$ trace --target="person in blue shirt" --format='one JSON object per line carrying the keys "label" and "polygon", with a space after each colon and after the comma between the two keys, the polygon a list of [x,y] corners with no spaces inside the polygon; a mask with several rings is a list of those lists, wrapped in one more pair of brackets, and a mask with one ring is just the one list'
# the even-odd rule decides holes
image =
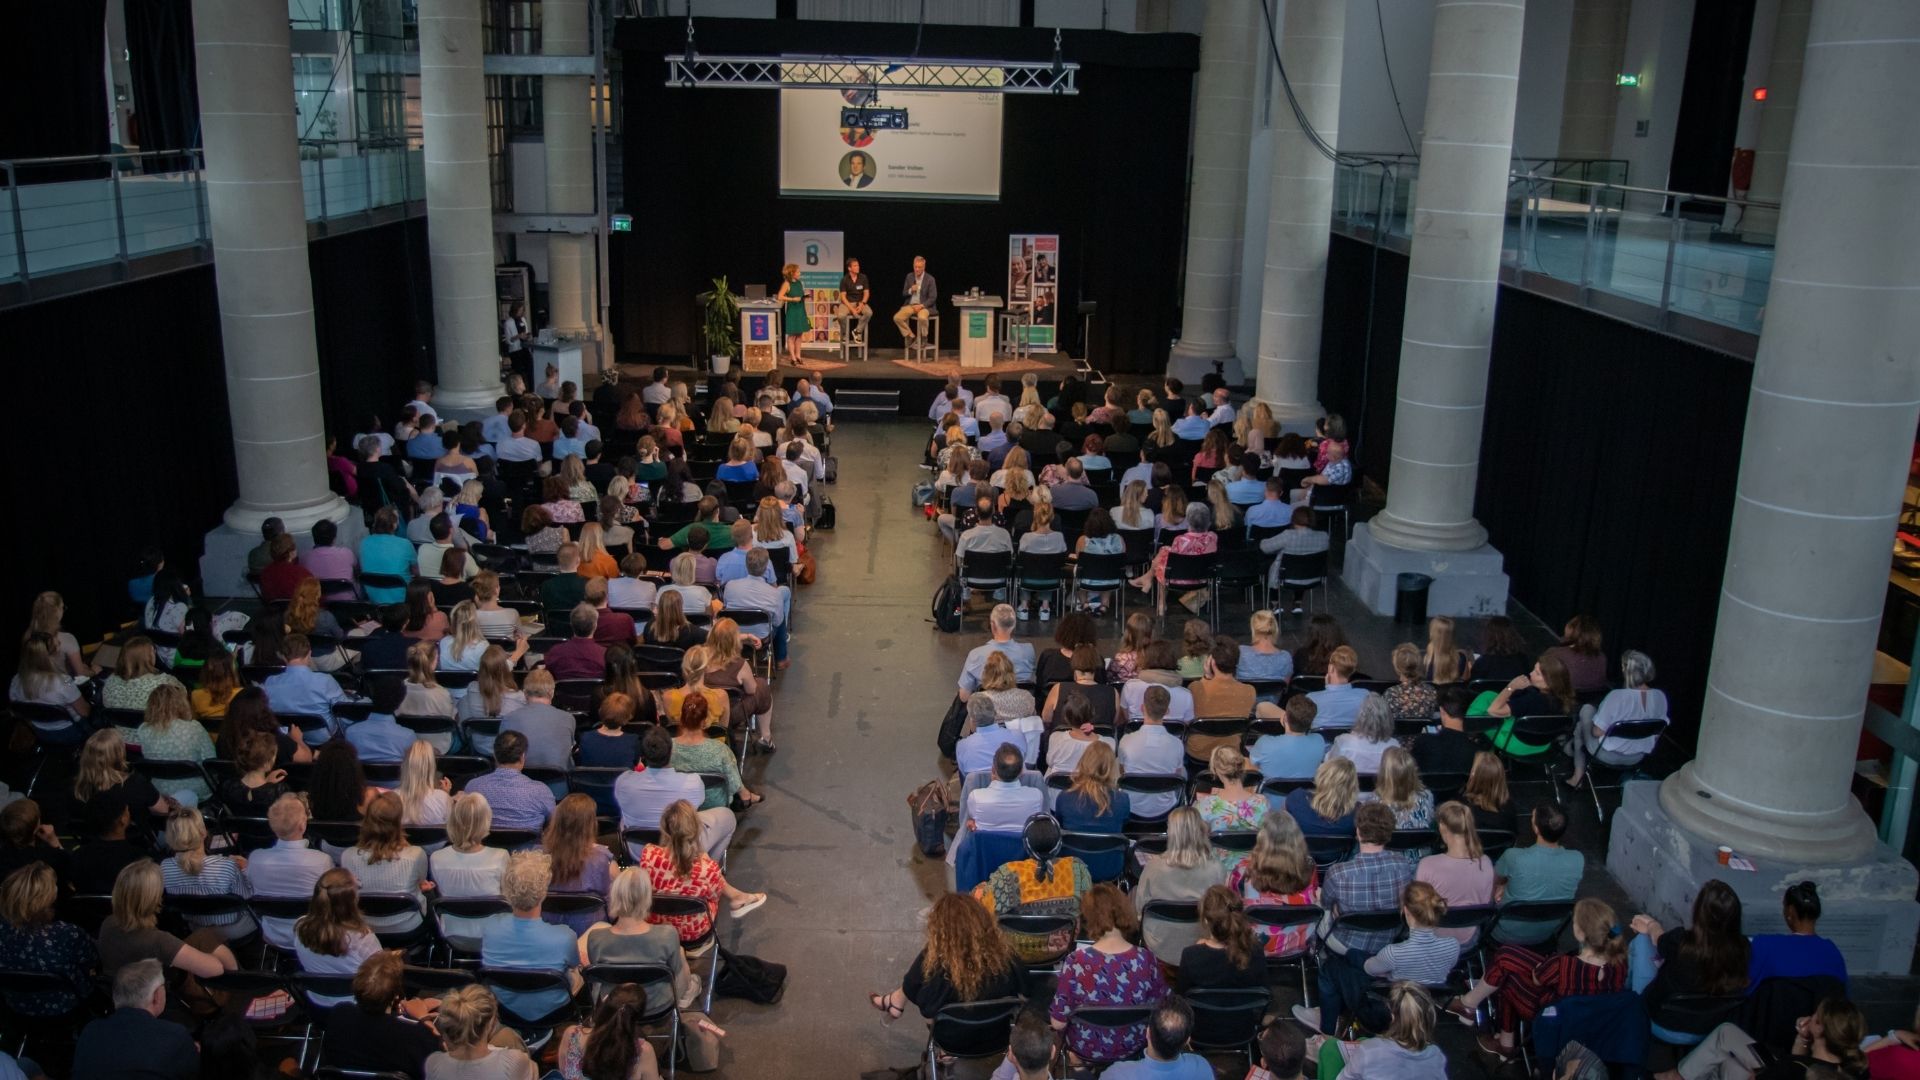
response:
{"label": "person in blue shirt", "polygon": [[967,704],[967,717],[974,730],[959,740],[955,752],[955,760],[961,775],[989,771],[992,767],[994,755],[1002,744],[1012,744],[1020,748],[1024,758],[1025,737],[1009,731],[999,720],[994,702],[984,695],[969,700]]}
{"label": "person in blue shirt", "polygon": [[286,665],[284,670],[266,679],[261,685],[275,714],[296,714],[320,716],[326,720],[326,727],[303,732],[303,739],[310,746],[319,746],[328,741],[339,728],[332,709],[335,704],[347,700],[348,696],[332,676],[314,670],[311,665],[311,647],[306,635],[295,633],[284,636],[281,643],[281,653]]}
{"label": "person in blue shirt", "polygon": [[1212,425],[1206,414],[1202,412],[1198,399],[1187,400],[1185,415],[1173,423],[1172,428],[1176,438],[1186,441],[1198,442],[1204,440]]}
{"label": "person in blue shirt", "polygon": [[128,581],[127,592],[130,599],[138,605],[144,607],[151,598],[154,578],[165,565],[164,553],[158,548],[150,546],[142,549],[139,558],[137,574]]}
{"label": "person in blue shirt", "polygon": [[490,444],[502,442],[511,437],[511,430],[508,417],[516,404],[512,396],[502,396],[496,400],[496,413],[481,422],[481,431],[483,439]]}
{"label": "person in blue shirt", "polygon": [[[715,574],[716,584],[722,587],[734,580],[750,576],[747,568],[748,556],[753,547],[753,527],[744,517],[735,521],[729,528],[734,547],[716,560]],[[775,572],[770,563],[760,576],[769,585],[777,584]]]}
{"label": "person in blue shirt", "polygon": [[[1283,481],[1276,477],[1266,480],[1262,489],[1265,498],[1247,509],[1245,516],[1245,523],[1249,536],[1254,527],[1272,527],[1285,528],[1291,525],[1292,509]],[[1239,501],[1233,494],[1233,484],[1228,486],[1230,500]],[[1239,483],[1254,481],[1235,481]]]}
{"label": "person in blue shirt", "polygon": [[731,441],[727,452],[728,460],[716,470],[716,477],[724,482],[744,483],[757,481],[759,474],[758,463],[748,459],[754,456],[753,445],[749,438],[737,437]]}
{"label": "person in blue shirt", "polygon": [[1325,689],[1307,694],[1319,710],[1312,728],[1317,731],[1332,729],[1346,730],[1352,727],[1362,702],[1366,699],[1370,692],[1350,684],[1358,667],[1357,653],[1349,646],[1342,645],[1334,649],[1329,656],[1325,679]]}
{"label": "person in blue shirt", "polygon": [[561,433],[552,443],[552,457],[556,462],[563,461],[569,456],[579,456],[584,463],[587,456],[586,447],[588,440],[580,430],[580,422],[572,415],[563,415],[556,420]]}
{"label": "person in blue shirt", "polygon": [[[513,854],[500,880],[500,896],[512,907],[512,919],[489,919],[482,937],[481,959],[484,967],[525,970],[553,970],[566,972],[573,993],[582,985],[577,970],[580,960],[576,933],[567,926],[543,922],[541,908],[551,882],[550,858],[544,851],[528,850]],[[557,987],[539,991],[517,991],[500,988],[496,993],[502,1008],[523,1019],[536,1020],[566,1006],[571,998],[571,991]]]}
{"label": "person in blue shirt", "polygon": [[348,726],[344,736],[354,746],[363,762],[402,762],[417,736],[413,731],[398,724],[395,714],[406,697],[406,684],[400,676],[389,674],[376,677],[371,690],[372,710],[366,719]]}
{"label": "person in blue shirt", "polygon": [[1822,907],[1816,884],[1808,879],[1788,887],[1783,896],[1783,914],[1789,933],[1754,935],[1751,940],[1748,994],[1752,993],[1768,978],[1795,978],[1825,976],[1837,979],[1845,988],[1848,978],[1844,957],[1832,941],[1817,934],[1816,925],[1821,915]]}
{"label": "person in blue shirt", "polygon": [[416,434],[406,442],[406,455],[409,460],[433,461],[446,455],[445,444],[438,431],[432,424],[430,419],[422,419],[420,428]]}
{"label": "person in blue shirt", "polygon": [[[1284,705],[1285,735],[1261,735],[1252,746],[1249,757],[1264,777],[1282,779],[1306,779],[1312,777],[1327,753],[1328,745],[1323,737],[1312,731],[1318,708],[1306,695],[1296,695]],[[1256,707],[1256,715],[1265,719],[1275,707],[1264,703]]]}
{"label": "person in blue shirt", "polygon": [[992,636],[991,641],[970,650],[958,681],[958,696],[964,702],[979,688],[989,654],[1002,651],[1014,665],[1016,682],[1033,682],[1036,659],[1032,644],[1013,640],[1013,633],[1017,623],[1015,611],[1010,604],[995,604],[989,615],[989,625]]}
{"label": "person in blue shirt", "polygon": [[1267,493],[1267,484],[1249,474],[1246,468],[1250,465],[1258,467],[1258,458],[1248,454],[1237,444],[1230,444],[1225,454],[1226,465],[1233,471],[1234,478],[1226,482],[1226,492],[1230,502],[1237,506],[1249,506],[1259,503]]}
{"label": "person in blue shirt", "polygon": [[1113,1080],[1212,1080],[1215,1071],[1205,1057],[1185,1051],[1193,1034],[1194,1018],[1191,1008],[1178,996],[1170,995],[1155,1008],[1148,1029],[1148,1042],[1143,1058],[1119,1062],[1109,1067],[1103,1075]]}
{"label": "person in blue shirt", "polygon": [[[394,575],[404,580],[412,578],[416,560],[414,544],[398,534],[399,513],[392,505],[382,507],[375,513],[371,533],[360,542],[358,560],[361,574]],[[365,586],[364,590],[370,603],[378,605],[396,604],[405,601],[405,584],[392,588]]]}

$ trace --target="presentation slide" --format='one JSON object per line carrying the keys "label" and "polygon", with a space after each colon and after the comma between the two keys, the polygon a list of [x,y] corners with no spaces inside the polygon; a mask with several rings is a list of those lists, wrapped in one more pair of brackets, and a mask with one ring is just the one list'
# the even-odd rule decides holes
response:
{"label": "presentation slide", "polygon": [[[781,90],[780,195],[787,196],[998,201],[1000,193],[1002,121],[1002,95],[959,92],[910,91],[887,88],[875,104],[870,90]],[[907,110],[909,126],[903,130],[843,125],[843,110],[865,106]]]}

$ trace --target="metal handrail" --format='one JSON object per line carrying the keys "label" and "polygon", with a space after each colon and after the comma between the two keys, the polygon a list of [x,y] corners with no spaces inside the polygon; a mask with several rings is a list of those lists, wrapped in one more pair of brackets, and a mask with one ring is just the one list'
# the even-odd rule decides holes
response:
{"label": "metal handrail", "polygon": [[1558,178],[1526,174],[1509,173],[1509,183],[1528,181],[1547,184],[1575,186],[1658,196],[1671,200],[1702,201],[1734,206],[1779,209],[1780,203],[1761,200],[1733,198],[1600,182]]}

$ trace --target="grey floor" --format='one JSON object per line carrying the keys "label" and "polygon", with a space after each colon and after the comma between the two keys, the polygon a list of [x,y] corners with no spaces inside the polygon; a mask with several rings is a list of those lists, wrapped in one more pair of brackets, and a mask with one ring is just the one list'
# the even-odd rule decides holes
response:
{"label": "grey floor", "polygon": [[[944,887],[941,866],[917,856],[904,800],[910,789],[940,774],[934,735],[966,651],[985,637],[977,617],[958,635],[941,635],[929,620],[929,599],[947,567],[939,537],[910,505],[909,490],[917,478],[922,424],[844,424],[836,434],[838,528],[813,541],[820,579],[799,598],[792,664],[776,688],[777,754],[751,760],[747,782],[768,799],[744,817],[727,874],[736,887],[770,892],[770,903],[738,922],[722,922],[722,940],[729,948],[789,965],[790,978],[784,1001],[770,1008],[722,1000],[714,1020],[729,1031],[720,1076],[851,1077],[884,1067],[911,1067],[924,1047],[925,1025],[912,1014],[886,1027],[866,1002],[867,992],[894,988],[920,946],[919,914]],[[1409,639],[1424,643],[1424,631],[1372,615],[1336,586],[1331,602],[1366,664],[1383,671],[1392,645]],[[1624,907],[1628,903],[1600,865],[1605,838],[1589,803],[1570,799],[1573,842],[1590,854],[1589,888]],[[1912,980],[1856,983],[1878,1028],[1911,1018]],[[1456,1078],[1482,1075],[1464,1028],[1449,1024],[1443,1034]],[[1517,611],[1529,638],[1544,645],[1550,637],[1538,621]],[[1244,626],[1245,608],[1234,604],[1222,626]],[[1516,793],[1524,807],[1545,793],[1537,786]],[[1022,632],[1044,640],[1050,627],[1034,622]],[[1115,634],[1110,620],[1101,628],[1106,652]],[[1471,643],[1479,629],[1469,621],[1461,633]],[[1297,637],[1298,620],[1288,620],[1289,638]]]}

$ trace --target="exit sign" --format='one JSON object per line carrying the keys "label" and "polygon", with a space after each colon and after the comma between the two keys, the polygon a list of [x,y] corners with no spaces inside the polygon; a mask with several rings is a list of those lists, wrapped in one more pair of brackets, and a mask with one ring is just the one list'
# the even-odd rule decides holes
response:
{"label": "exit sign", "polygon": [[1638,87],[1641,83],[1641,77],[1637,74],[1621,73],[1616,75],[1616,85],[1624,87]]}

